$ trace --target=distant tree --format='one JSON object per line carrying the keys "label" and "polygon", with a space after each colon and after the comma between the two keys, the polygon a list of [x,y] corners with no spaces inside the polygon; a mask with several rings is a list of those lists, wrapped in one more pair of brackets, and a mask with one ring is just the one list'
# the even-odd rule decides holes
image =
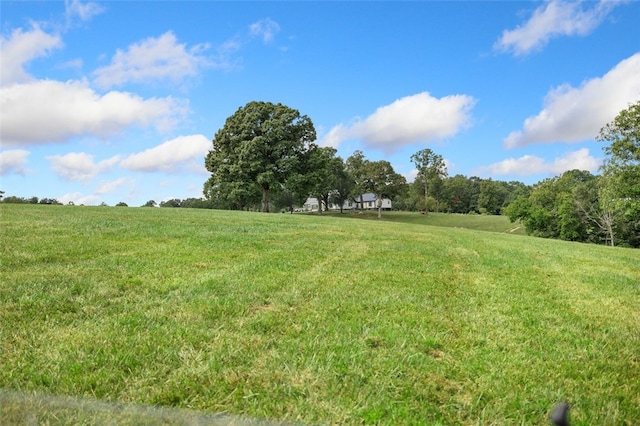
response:
{"label": "distant tree", "polygon": [[40,199],[39,204],[56,205],[60,205],[63,203],[60,203],[57,199],[43,198],[44,199]]}
{"label": "distant tree", "polygon": [[154,207],[158,204],[153,200],[149,200],[149,201],[142,205],[142,207]]}
{"label": "distant tree", "polygon": [[345,165],[347,173],[353,180],[353,187],[351,195],[354,199],[359,198],[360,206],[363,206],[363,194],[371,191],[370,181],[368,179],[366,168],[369,162],[361,151],[357,149],[351,156],[347,158]]}
{"label": "distant tree", "polygon": [[351,199],[351,195],[355,184],[351,175],[349,174],[343,161],[339,157],[340,165],[336,170],[336,185],[334,189],[331,193],[330,202],[339,206],[341,214],[343,212],[344,204]]}
{"label": "distant tree", "polygon": [[415,181],[424,186],[425,214],[428,214],[429,209],[427,200],[429,196],[429,182],[435,179],[440,180],[447,176],[447,169],[443,157],[435,153],[430,149],[427,148],[417,152],[411,156],[411,160],[417,168],[418,172]]}
{"label": "distant tree", "polygon": [[5,191],[1,190],[0,191],[0,201],[1,201],[5,193]]}
{"label": "distant tree", "polygon": [[209,200],[201,198],[188,198],[180,201],[180,207],[183,208],[209,209],[213,208],[213,203]]}
{"label": "distant tree", "polygon": [[24,204],[28,203],[28,201],[21,197],[15,196],[8,196],[3,199],[3,203],[12,204]]}
{"label": "distant tree", "polygon": [[181,207],[181,200],[179,199],[168,199],[170,200],[163,201],[160,203],[160,207],[175,207],[173,208]]}
{"label": "distant tree", "polygon": [[123,207],[128,207],[128,205],[124,202],[119,202],[114,206]]}
{"label": "distant tree", "polygon": [[401,175],[395,172],[390,162],[381,159],[380,161],[368,162],[365,167],[365,175],[372,192],[376,195],[378,204],[378,219],[382,219],[382,199],[385,198],[393,199],[403,188],[406,183],[406,179]]}
{"label": "distant tree", "polygon": [[458,174],[445,180],[443,184],[443,203],[446,207],[447,211],[451,213],[468,213],[473,210],[474,210],[477,205],[473,206],[472,200],[475,194],[477,199],[477,195],[473,187],[472,181],[463,175]]}
{"label": "distant tree", "polygon": [[338,175],[344,169],[342,161],[336,154],[337,150],[331,147],[313,147],[309,153],[307,164],[308,171],[305,175],[305,179],[309,186],[309,194],[317,198],[319,205],[318,213],[322,215],[323,205],[325,211],[329,208],[329,196],[336,188],[338,184]]}
{"label": "distant tree", "polygon": [[560,176],[544,180],[534,185],[529,197],[520,196],[506,208],[505,212],[512,222],[519,220],[523,223],[528,234],[543,237],[585,242],[598,242],[604,231],[607,231],[606,218],[598,207],[597,194],[597,184],[598,178],[587,171],[575,170],[569,170]]}
{"label": "distant tree", "polygon": [[254,201],[255,192],[261,193],[261,210],[268,213],[270,191],[280,189],[292,175],[300,172],[304,162],[303,157],[317,136],[311,119],[295,110],[284,105],[253,101],[240,108],[226,120],[224,125],[214,136],[212,149],[205,158],[206,167],[212,174],[205,188],[205,195],[229,198],[237,204],[246,205]]}
{"label": "distant tree", "polygon": [[495,215],[499,215],[504,205],[508,195],[508,189],[506,183],[501,181],[494,181],[490,179],[480,181],[480,192],[478,198],[478,208],[480,213],[485,213]]}

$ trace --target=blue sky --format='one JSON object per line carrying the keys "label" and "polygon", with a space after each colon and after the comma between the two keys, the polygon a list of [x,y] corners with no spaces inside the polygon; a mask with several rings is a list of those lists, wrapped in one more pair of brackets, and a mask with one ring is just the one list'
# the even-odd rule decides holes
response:
{"label": "blue sky", "polygon": [[64,203],[141,205],[148,200],[200,197],[208,175],[203,164],[214,134],[238,108],[253,100],[285,104],[312,118],[321,145],[335,146],[343,159],[360,149],[369,160],[386,159],[411,182],[415,173],[409,156],[426,147],[445,157],[450,174],[534,183],[576,167],[596,173],[603,156],[602,145],[594,141],[599,129],[640,96],[640,1],[456,2],[243,2],[183,1],[39,2],[0,1],[1,42],[0,73],[0,187],[7,195],[53,197]]}

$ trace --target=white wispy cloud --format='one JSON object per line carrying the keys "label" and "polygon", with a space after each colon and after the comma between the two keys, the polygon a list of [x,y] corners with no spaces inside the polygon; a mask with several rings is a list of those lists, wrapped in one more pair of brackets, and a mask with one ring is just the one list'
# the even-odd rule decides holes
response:
{"label": "white wispy cloud", "polygon": [[202,53],[210,48],[208,44],[198,44],[189,48],[184,44],[179,43],[173,32],[169,31],[156,38],[150,37],[138,43],[131,44],[126,50],[118,50],[109,65],[97,69],[93,74],[95,84],[99,87],[106,88],[120,85],[131,82],[140,83],[151,81],[158,81],[169,80],[175,83],[182,81],[185,77],[197,76],[202,69],[214,64]]}
{"label": "white wispy cloud", "polygon": [[4,146],[21,146],[62,142],[74,137],[88,135],[104,138],[121,132],[131,126],[144,128],[152,126],[161,131],[165,131],[173,127],[189,110],[185,102],[170,97],[145,99],[131,93],[112,91],[102,95],[97,93],[84,82],[60,82],[48,80],[10,86],[0,88],[0,108],[3,112],[0,118],[0,140]]}
{"label": "white wispy cloud", "polygon": [[348,125],[339,124],[331,129],[320,144],[336,147],[342,142],[348,139],[360,139],[369,148],[381,149],[389,153],[397,150],[406,145],[444,139],[454,136],[462,129],[470,125],[471,119],[469,114],[476,102],[473,97],[466,95],[453,95],[440,98],[435,98],[427,92],[401,98],[390,104],[379,108],[372,114],[363,120],[359,119]]}
{"label": "white wispy cloud", "polygon": [[492,176],[501,175],[517,176],[522,177],[540,174],[559,175],[566,171],[575,169],[584,170],[591,172],[596,172],[602,160],[591,156],[588,148],[583,148],[576,151],[570,152],[549,162],[539,157],[531,155],[527,155],[517,158],[509,158],[493,164],[476,169],[474,173],[480,175],[488,175]]}
{"label": "white wispy cloud", "polygon": [[78,191],[73,193],[67,193],[56,199],[63,204],[68,204],[70,201],[76,205],[94,205],[101,201],[101,197],[94,195],[84,195]]}
{"label": "white wispy cloud", "polygon": [[87,181],[92,179],[100,173],[108,171],[116,165],[120,159],[118,155],[96,163],[93,155],[82,152],[75,152],[62,155],[47,156],[46,158],[50,161],[53,171],[60,177],[65,180],[74,181]]}
{"label": "white wispy cloud", "polygon": [[48,34],[41,29],[38,24],[33,23],[30,29],[26,31],[20,28],[13,30],[9,37],[0,36],[0,85],[5,86],[17,83],[21,83],[32,81],[33,77],[28,74],[24,69],[25,64],[34,59],[48,55],[51,51],[62,47],[63,43],[61,37],[57,35]]}
{"label": "white wispy cloud", "polygon": [[536,115],[528,118],[524,121],[523,130],[511,132],[504,140],[504,147],[511,148],[525,146],[531,144],[561,142],[570,143],[594,139],[604,125],[612,120],[621,111],[640,98],[640,52],[622,61],[601,78],[596,78],[586,81],[578,89],[566,84],[551,90],[545,97],[543,110]]}
{"label": "white wispy cloud", "polygon": [[544,46],[553,38],[561,36],[584,36],[594,30],[617,5],[621,4],[624,0],[601,0],[597,2],[551,0],[536,8],[528,21],[512,30],[504,30],[500,39],[494,44],[494,49],[505,52],[511,52],[517,56],[527,54]]}
{"label": "white wispy cloud", "polygon": [[133,185],[134,181],[130,178],[122,177],[115,180],[109,181],[101,181],[98,185],[95,191],[95,194],[99,194],[101,195],[113,192],[126,185]]}
{"label": "white wispy cloud", "polygon": [[22,175],[26,174],[26,168],[27,158],[30,154],[30,152],[26,150],[17,149],[15,150],[10,150],[0,151],[0,175],[17,174]]}
{"label": "white wispy cloud", "polygon": [[120,166],[130,170],[146,172],[161,172],[175,173],[186,169],[190,170],[207,171],[200,165],[204,163],[204,157],[212,147],[211,141],[203,135],[190,135],[178,137],[146,150],[129,156],[121,161]]}
{"label": "white wispy cloud", "polygon": [[83,2],[79,0],[65,0],[65,17],[67,21],[67,25],[70,25],[76,18],[83,22],[89,21],[95,16],[102,13],[105,9],[99,4],[95,2]]}
{"label": "white wispy cloud", "polygon": [[250,23],[249,30],[251,36],[260,37],[264,43],[268,43],[272,42],[276,34],[280,31],[280,27],[278,23],[274,21],[269,18],[266,18],[261,20],[251,24]]}

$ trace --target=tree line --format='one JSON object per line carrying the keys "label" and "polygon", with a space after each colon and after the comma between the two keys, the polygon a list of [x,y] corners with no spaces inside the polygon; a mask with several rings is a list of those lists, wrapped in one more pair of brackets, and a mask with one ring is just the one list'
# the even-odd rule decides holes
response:
{"label": "tree line", "polygon": [[342,206],[347,200],[356,200],[366,193],[374,193],[378,201],[378,215],[381,216],[380,201],[385,198],[392,199],[396,209],[408,211],[501,214],[502,210],[519,195],[526,194],[530,188],[519,182],[504,182],[459,175],[449,178],[443,158],[429,149],[424,149],[412,155],[411,159],[419,172],[414,183],[408,183],[386,160],[374,161],[368,160],[360,150],[344,160],[336,155],[337,149],[330,147],[321,147],[315,144],[316,134],[311,119],[284,105],[265,102],[250,102],[230,116],[214,137],[212,149],[205,158],[205,166],[212,176],[203,184],[205,197],[215,208],[270,211],[274,209],[293,211],[294,207],[303,205],[309,196],[319,201],[319,213],[333,205]]}
{"label": "tree line", "polygon": [[256,209],[257,204],[264,213],[270,211],[272,205],[286,207],[291,211],[311,196],[319,200],[320,212],[331,204],[342,205],[345,200],[357,198],[368,192],[375,193],[378,199],[392,198],[396,209],[429,212],[507,214],[512,221],[520,221],[530,235],[578,241],[640,246],[640,102],[631,105],[602,128],[596,139],[604,144],[605,159],[601,167],[601,175],[595,176],[588,172],[573,170],[531,186],[515,181],[507,182],[457,175],[449,178],[443,157],[426,148],[410,156],[418,172],[415,182],[409,184],[387,161],[369,161],[360,150],[343,161],[332,147],[320,147],[315,144],[316,134],[311,119],[284,105],[264,102],[250,102],[228,118],[214,137],[212,149],[205,158],[205,165],[211,176],[204,184],[205,198],[219,208],[240,209]]}
{"label": "tree line", "polygon": [[612,122],[605,125],[600,131],[596,140],[607,144],[604,148],[605,158],[600,168],[601,174],[596,176],[586,171],[573,170],[566,172],[560,176],[545,180],[535,185],[528,196],[520,196],[505,210],[511,221],[521,221],[529,235],[574,241],[600,243],[638,248],[640,244],[640,102],[636,102],[618,114]]}

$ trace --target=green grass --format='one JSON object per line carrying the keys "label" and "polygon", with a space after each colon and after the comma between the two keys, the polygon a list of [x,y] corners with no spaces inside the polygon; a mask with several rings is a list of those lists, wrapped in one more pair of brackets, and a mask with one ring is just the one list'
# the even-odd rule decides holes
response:
{"label": "green grass", "polygon": [[[382,220],[384,221],[458,228],[494,232],[505,232],[520,235],[527,234],[521,224],[517,223],[511,223],[507,216],[491,215],[455,214],[439,213],[430,212],[427,216],[420,212],[404,212],[393,211],[382,213]],[[324,214],[334,217],[366,219],[377,220],[377,211],[368,210],[366,211],[345,211],[342,213],[332,211]]]}
{"label": "green grass", "polygon": [[545,424],[550,407],[564,398],[571,403],[573,424],[634,424],[640,415],[640,251],[547,240],[517,235],[392,221],[345,220],[318,216],[175,209],[0,205],[0,388],[194,409],[305,423],[352,424]]}

